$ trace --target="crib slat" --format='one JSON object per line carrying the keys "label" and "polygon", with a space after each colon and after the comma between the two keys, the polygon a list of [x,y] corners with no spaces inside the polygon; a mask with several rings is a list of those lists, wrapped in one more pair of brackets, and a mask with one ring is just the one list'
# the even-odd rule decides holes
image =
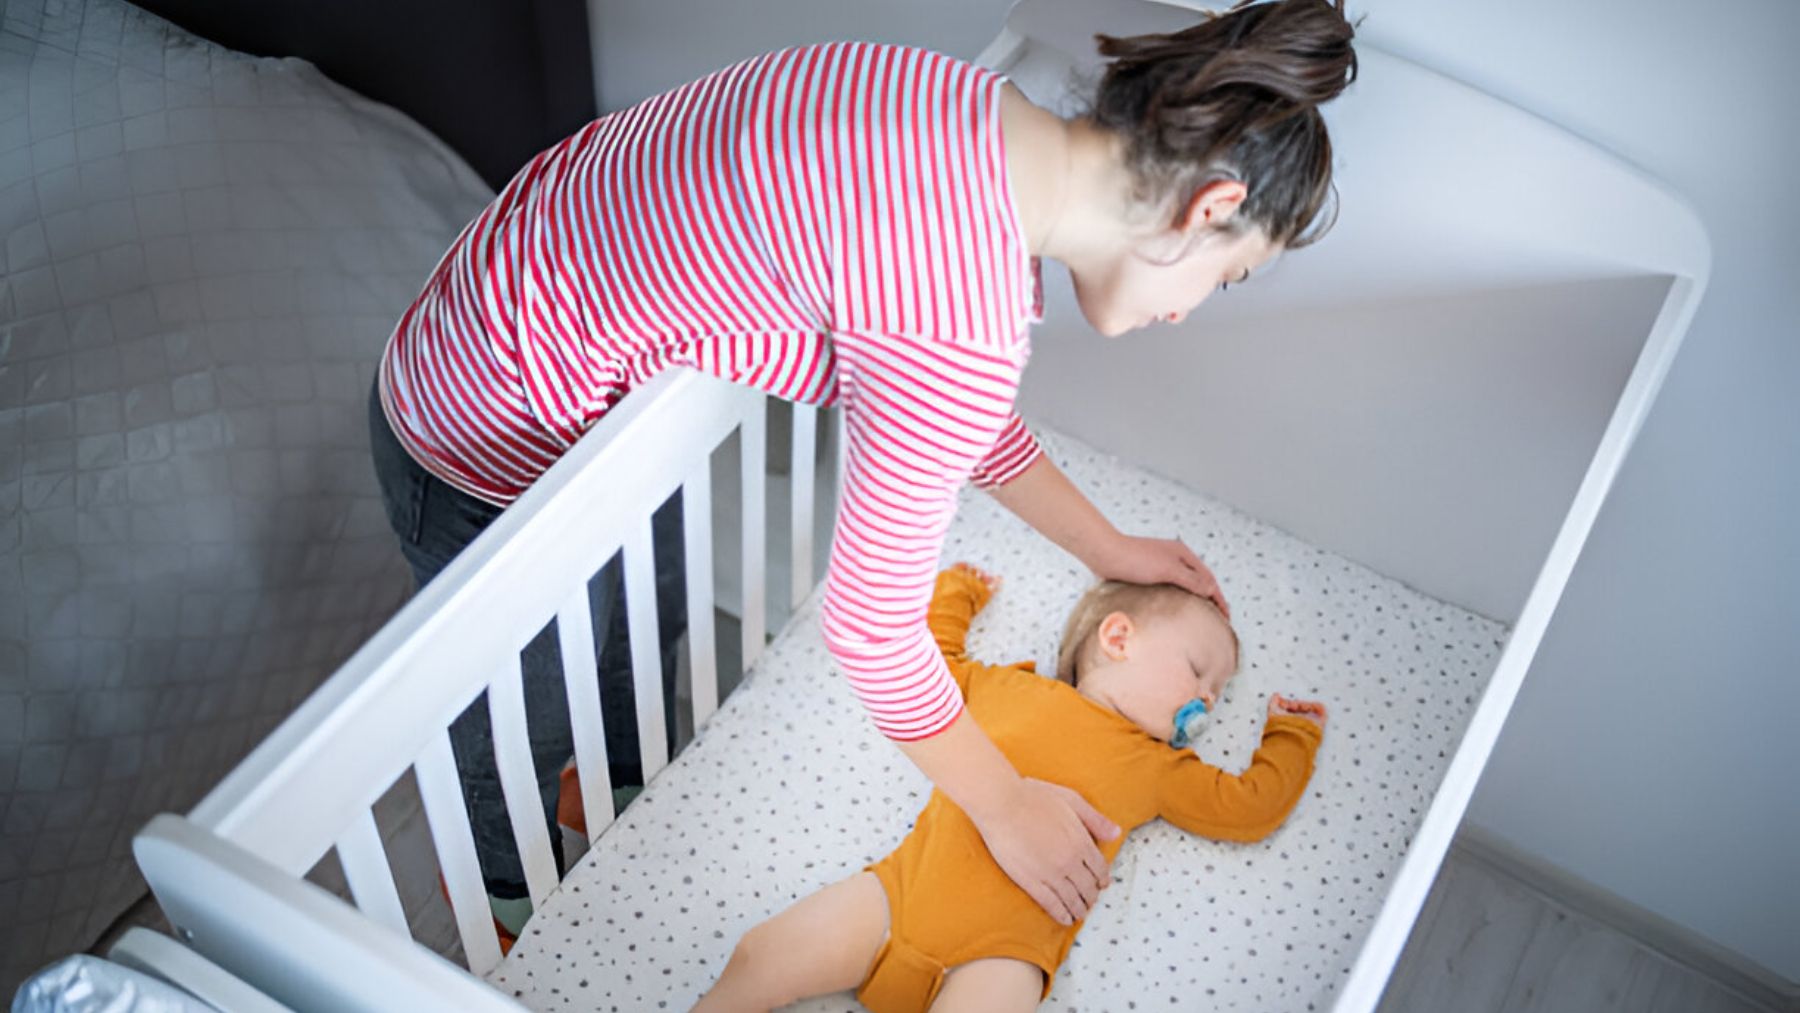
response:
{"label": "crib slat", "polygon": [[534,770],[525,706],[519,657],[515,654],[502,664],[487,693],[495,757],[508,813],[522,862],[534,911],[559,883]]}
{"label": "crib slat", "polygon": [[565,682],[588,840],[592,844],[615,817],[595,657],[594,634],[587,586],[584,582],[576,587],[558,613],[557,622]]}
{"label": "crib slat", "polygon": [[372,810],[364,810],[335,843],[338,857],[355,902],[360,909],[374,920],[398,932],[404,937],[410,937],[410,932]]}
{"label": "crib slat", "polygon": [[702,727],[718,706],[718,682],[714,627],[712,513],[710,460],[703,460],[683,487],[684,530],[689,654],[695,729]]}
{"label": "crib slat", "polygon": [[813,532],[816,447],[818,408],[797,403],[793,407],[793,433],[790,469],[792,505],[790,535],[791,554],[790,607],[797,608],[813,587]]}
{"label": "crib slat", "polygon": [[766,534],[766,434],[767,400],[759,397],[746,411],[740,431],[740,453],[742,484],[742,573],[743,579],[742,662],[746,671],[762,653],[766,628],[765,588]]}
{"label": "crib slat", "polygon": [[632,526],[624,550],[625,589],[634,692],[643,775],[646,782],[668,762],[668,747],[664,715],[663,680],[653,556],[653,537],[650,516],[644,516]]}
{"label": "crib slat", "polygon": [[416,777],[440,869],[450,900],[469,969],[478,976],[485,977],[500,963],[501,955],[491,910],[487,901],[446,726],[438,731],[415,763]]}

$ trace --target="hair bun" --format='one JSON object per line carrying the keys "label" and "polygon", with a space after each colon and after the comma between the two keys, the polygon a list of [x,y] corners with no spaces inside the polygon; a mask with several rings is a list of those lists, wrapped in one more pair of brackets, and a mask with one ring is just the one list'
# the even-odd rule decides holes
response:
{"label": "hair bun", "polygon": [[[1243,178],[1259,152],[1276,172],[1311,176],[1291,207],[1262,222],[1275,240],[1292,245],[1323,204],[1329,184],[1329,144],[1316,108],[1341,94],[1356,77],[1355,30],[1344,14],[1343,0],[1266,0],[1241,3],[1222,13],[1207,12],[1202,21],[1178,32],[1128,37],[1096,36],[1100,53],[1108,58],[1091,116],[1099,124],[1126,136],[1140,180],[1159,190],[1195,166],[1221,169]],[[1322,151],[1326,161],[1322,172],[1316,166]]]}

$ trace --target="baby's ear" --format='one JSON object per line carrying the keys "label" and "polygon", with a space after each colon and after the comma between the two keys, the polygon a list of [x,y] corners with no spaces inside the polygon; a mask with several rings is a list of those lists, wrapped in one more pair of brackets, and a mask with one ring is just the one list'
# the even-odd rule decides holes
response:
{"label": "baby's ear", "polygon": [[1129,641],[1136,631],[1130,616],[1122,611],[1115,611],[1102,618],[1097,630],[1097,638],[1102,652],[1115,660],[1121,660],[1127,657]]}

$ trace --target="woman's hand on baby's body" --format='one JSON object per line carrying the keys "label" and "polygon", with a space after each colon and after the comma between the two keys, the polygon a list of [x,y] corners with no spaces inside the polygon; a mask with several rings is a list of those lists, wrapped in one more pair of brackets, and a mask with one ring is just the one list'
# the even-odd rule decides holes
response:
{"label": "woman's hand on baby's body", "polygon": [[1022,778],[1009,803],[984,820],[974,821],[994,860],[1009,877],[1060,924],[1068,925],[1087,917],[1101,890],[1111,883],[1109,866],[1095,841],[1116,839],[1121,830],[1071,788],[1032,778]]}
{"label": "woman's hand on baby's body", "polygon": [[1272,694],[1268,706],[1268,716],[1286,715],[1298,717],[1312,722],[1322,728],[1326,726],[1327,718],[1326,706],[1321,702],[1302,700],[1284,697],[1279,694]]}

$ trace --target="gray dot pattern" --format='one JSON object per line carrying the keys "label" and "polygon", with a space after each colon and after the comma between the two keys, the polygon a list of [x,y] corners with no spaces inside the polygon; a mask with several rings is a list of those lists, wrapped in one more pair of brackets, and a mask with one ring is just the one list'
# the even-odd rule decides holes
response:
{"label": "gray dot pattern", "polygon": [[[1325,1009],[1345,978],[1505,641],[1504,626],[1428,597],[1189,490],[1054,433],[1042,432],[1043,443],[1068,474],[1123,531],[1185,539],[1221,577],[1243,644],[1243,665],[1198,746],[1202,757],[1231,771],[1245,766],[1257,745],[1270,692],[1323,699],[1332,714],[1312,784],[1287,823],[1269,839],[1248,845],[1199,839],[1158,821],[1132,834],[1114,868],[1115,881],[1085,925],[1043,1008],[1051,1010],[1209,1009],[1265,1012]],[[715,980],[741,933],[806,894],[851,874],[896,847],[927,798],[930,784],[870,724],[834,670],[820,636],[816,593],[695,741],[613,825],[547,902],[490,981],[534,1010],[684,1010]],[[976,490],[966,490],[942,560],[967,560],[1003,576],[1006,584],[970,629],[970,652],[990,664],[1033,659],[1049,673],[1065,614],[1091,581],[1085,569]],[[806,1001],[797,1010],[860,1009],[849,993]]]}
{"label": "gray dot pattern", "polygon": [[36,967],[86,945],[145,888],[130,855],[130,838],[152,813],[186,809],[363,641],[410,591],[410,581],[383,516],[368,455],[365,400],[378,351],[445,247],[492,195],[451,152],[397,113],[348,93],[302,61],[252,58],[205,42],[118,0],[0,1],[0,913],[0,996]]}

